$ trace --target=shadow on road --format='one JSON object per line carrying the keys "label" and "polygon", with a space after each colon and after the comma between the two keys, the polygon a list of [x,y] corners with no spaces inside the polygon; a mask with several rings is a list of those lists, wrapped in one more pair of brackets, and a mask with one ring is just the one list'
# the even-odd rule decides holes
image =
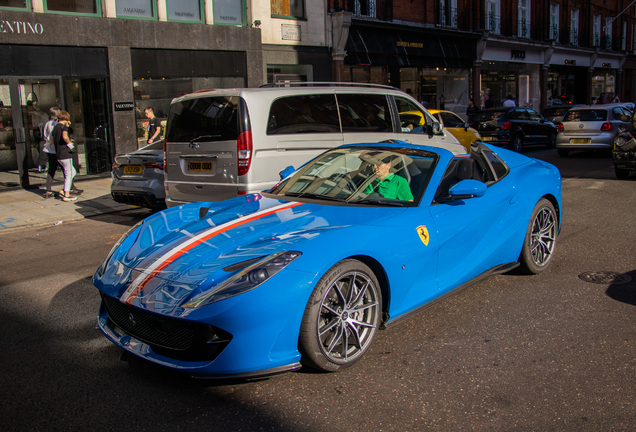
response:
{"label": "shadow on road", "polygon": [[611,298],[618,301],[632,305],[636,306],[636,270],[634,270],[623,274],[631,277],[631,282],[624,284],[611,284],[606,291],[606,294]]}

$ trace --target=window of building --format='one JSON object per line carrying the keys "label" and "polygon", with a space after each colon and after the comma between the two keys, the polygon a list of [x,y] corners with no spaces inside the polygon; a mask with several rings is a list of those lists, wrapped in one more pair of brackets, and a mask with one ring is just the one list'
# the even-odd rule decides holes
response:
{"label": "window of building", "polygon": [[613,19],[611,18],[606,18],[605,23],[605,48],[608,49],[612,49],[612,27]]}
{"label": "window of building", "polygon": [[156,5],[155,0],[116,0],[116,11],[117,17],[125,18],[154,19],[156,11]]}
{"label": "window of building", "polygon": [[485,24],[485,28],[492,33],[496,34],[500,34],[501,32],[500,4],[500,0],[486,0],[486,13],[485,17],[486,21]]}
{"label": "window of building", "polygon": [[355,8],[354,15],[360,17],[365,17],[376,18],[376,0],[355,0]]}
{"label": "window of building", "polygon": [[559,41],[559,27],[560,7],[560,3],[550,3],[549,30],[550,34],[549,38],[554,40]]}
{"label": "window of building", "polygon": [[203,0],[167,0],[168,20],[172,21],[176,21],[198,23],[202,22],[202,15],[201,11],[203,6]]}
{"label": "window of building", "polygon": [[217,24],[243,25],[244,22],[245,10],[243,6],[243,1],[231,0],[213,0],[213,9],[214,23]]}
{"label": "window of building", "polygon": [[593,17],[593,28],[592,35],[593,39],[592,42],[592,46],[600,46],[601,44],[601,23],[602,21],[601,14],[595,13]]}
{"label": "window of building", "polygon": [[530,38],[530,23],[531,25],[530,16],[530,0],[519,0],[518,7],[518,38]]}
{"label": "window of building", "polygon": [[30,0],[0,0],[0,9],[25,10],[31,10],[31,4]]}
{"label": "window of building", "polygon": [[44,0],[44,9],[48,12],[65,13],[81,15],[101,15],[101,2],[94,0]]}
{"label": "window of building", "polygon": [[579,8],[572,8],[570,15],[570,45],[578,45],[579,29]]}
{"label": "window of building", "polygon": [[439,18],[439,22],[441,25],[456,28],[458,27],[458,21],[457,0],[440,0]]}
{"label": "window of building", "polygon": [[305,11],[304,0],[271,0],[271,16],[276,17],[305,18]]}
{"label": "window of building", "polygon": [[621,44],[621,50],[626,50],[627,42],[627,22],[623,22],[622,25]]}

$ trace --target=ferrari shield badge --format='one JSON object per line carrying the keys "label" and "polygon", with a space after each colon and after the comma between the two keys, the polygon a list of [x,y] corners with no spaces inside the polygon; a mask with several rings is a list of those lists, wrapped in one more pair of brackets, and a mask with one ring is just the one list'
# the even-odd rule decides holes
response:
{"label": "ferrari shield badge", "polygon": [[427,229],[426,226],[419,226],[416,230],[421,240],[424,244],[424,245],[428,246],[429,242],[429,234]]}

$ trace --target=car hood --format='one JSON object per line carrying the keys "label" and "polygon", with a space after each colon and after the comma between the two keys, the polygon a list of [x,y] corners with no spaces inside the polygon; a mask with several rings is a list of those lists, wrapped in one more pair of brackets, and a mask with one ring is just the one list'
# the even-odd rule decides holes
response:
{"label": "car hood", "polygon": [[220,283],[251,263],[250,261],[284,251],[302,251],[305,242],[318,240],[325,233],[361,225],[370,225],[403,212],[405,208],[328,205],[320,205],[315,201],[302,203],[277,200],[254,194],[218,203],[195,203],[169,209],[151,216],[121,244],[111,257],[102,276],[95,275],[101,291],[128,303],[143,303],[146,297],[160,295],[163,302],[176,306],[210,286]]}

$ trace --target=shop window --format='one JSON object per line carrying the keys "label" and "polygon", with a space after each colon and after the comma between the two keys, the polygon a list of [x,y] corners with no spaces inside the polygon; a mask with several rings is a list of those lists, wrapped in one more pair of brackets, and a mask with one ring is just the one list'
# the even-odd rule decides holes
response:
{"label": "shop window", "polygon": [[312,65],[267,65],[267,83],[299,82],[313,81],[313,74]]}
{"label": "shop window", "polygon": [[166,79],[137,79],[133,81],[135,105],[135,111],[138,148],[146,145],[148,138],[148,129],[149,119],[146,114],[147,108],[152,108],[152,112],[161,122],[160,140],[165,136],[165,127],[172,99],[195,91],[220,88],[237,88],[245,86],[245,81],[243,77],[218,77],[214,78],[208,77],[200,77],[198,78]]}
{"label": "shop window", "polygon": [[485,28],[492,33],[497,34],[501,33],[500,0],[486,0]]}
{"label": "shop window", "polygon": [[440,13],[439,22],[442,26],[446,26],[456,28],[458,27],[457,2],[457,0],[440,0]]}
{"label": "shop window", "polygon": [[601,25],[602,19],[600,14],[596,13],[595,13],[593,17],[593,35],[592,46],[596,47],[601,45]]}
{"label": "shop window", "polygon": [[518,5],[518,32],[517,36],[520,38],[530,38],[530,26],[531,22],[530,17],[530,0],[519,0]]}
{"label": "shop window", "polygon": [[559,29],[560,8],[560,4],[552,2],[550,5],[549,30],[550,34],[549,35],[549,39],[553,39],[558,42],[560,38]]}
{"label": "shop window", "polygon": [[571,45],[578,45],[579,43],[578,39],[579,35],[579,9],[573,8],[570,14],[570,37],[569,41]]}
{"label": "shop window", "polygon": [[156,13],[156,0],[116,0],[116,11],[117,17],[122,18],[152,19],[155,19]]}
{"label": "shop window", "polygon": [[101,2],[94,0],[44,0],[44,8],[46,12],[65,13],[77,15],[101,15]]}
{"label": "shop window", "polygon": [[202,23],[202,16],[203,0],[167,0],[168,20],[171,21],[175,21],[197,23]]}
{"label": "shop window", "polygon": [[271,0],[271,13],[272,17],[281,17],[298,18],[305,19],[305,9],[304,0]]}
{"label": "shop window", "polygon": [[605,23],[605,46],[603,46],[607,49],[612,49],[612,27],[613,19],[611,18],[606,18]]}
{"label": "shop window", "polygon": [[244,15],[245,11],[242,1],[232,0],[213,0],[213,8],[214,24],[244,25]]}
{"label": "shop window", "polygon": [[0,9],[21,10],[31,10],[31,4],[30,0],[0,0]]}
{"label": "shop window", "polygon": [[355,0],[355,6],[354,15],[358,17],[365,17],[376,18],[376,0]]}

